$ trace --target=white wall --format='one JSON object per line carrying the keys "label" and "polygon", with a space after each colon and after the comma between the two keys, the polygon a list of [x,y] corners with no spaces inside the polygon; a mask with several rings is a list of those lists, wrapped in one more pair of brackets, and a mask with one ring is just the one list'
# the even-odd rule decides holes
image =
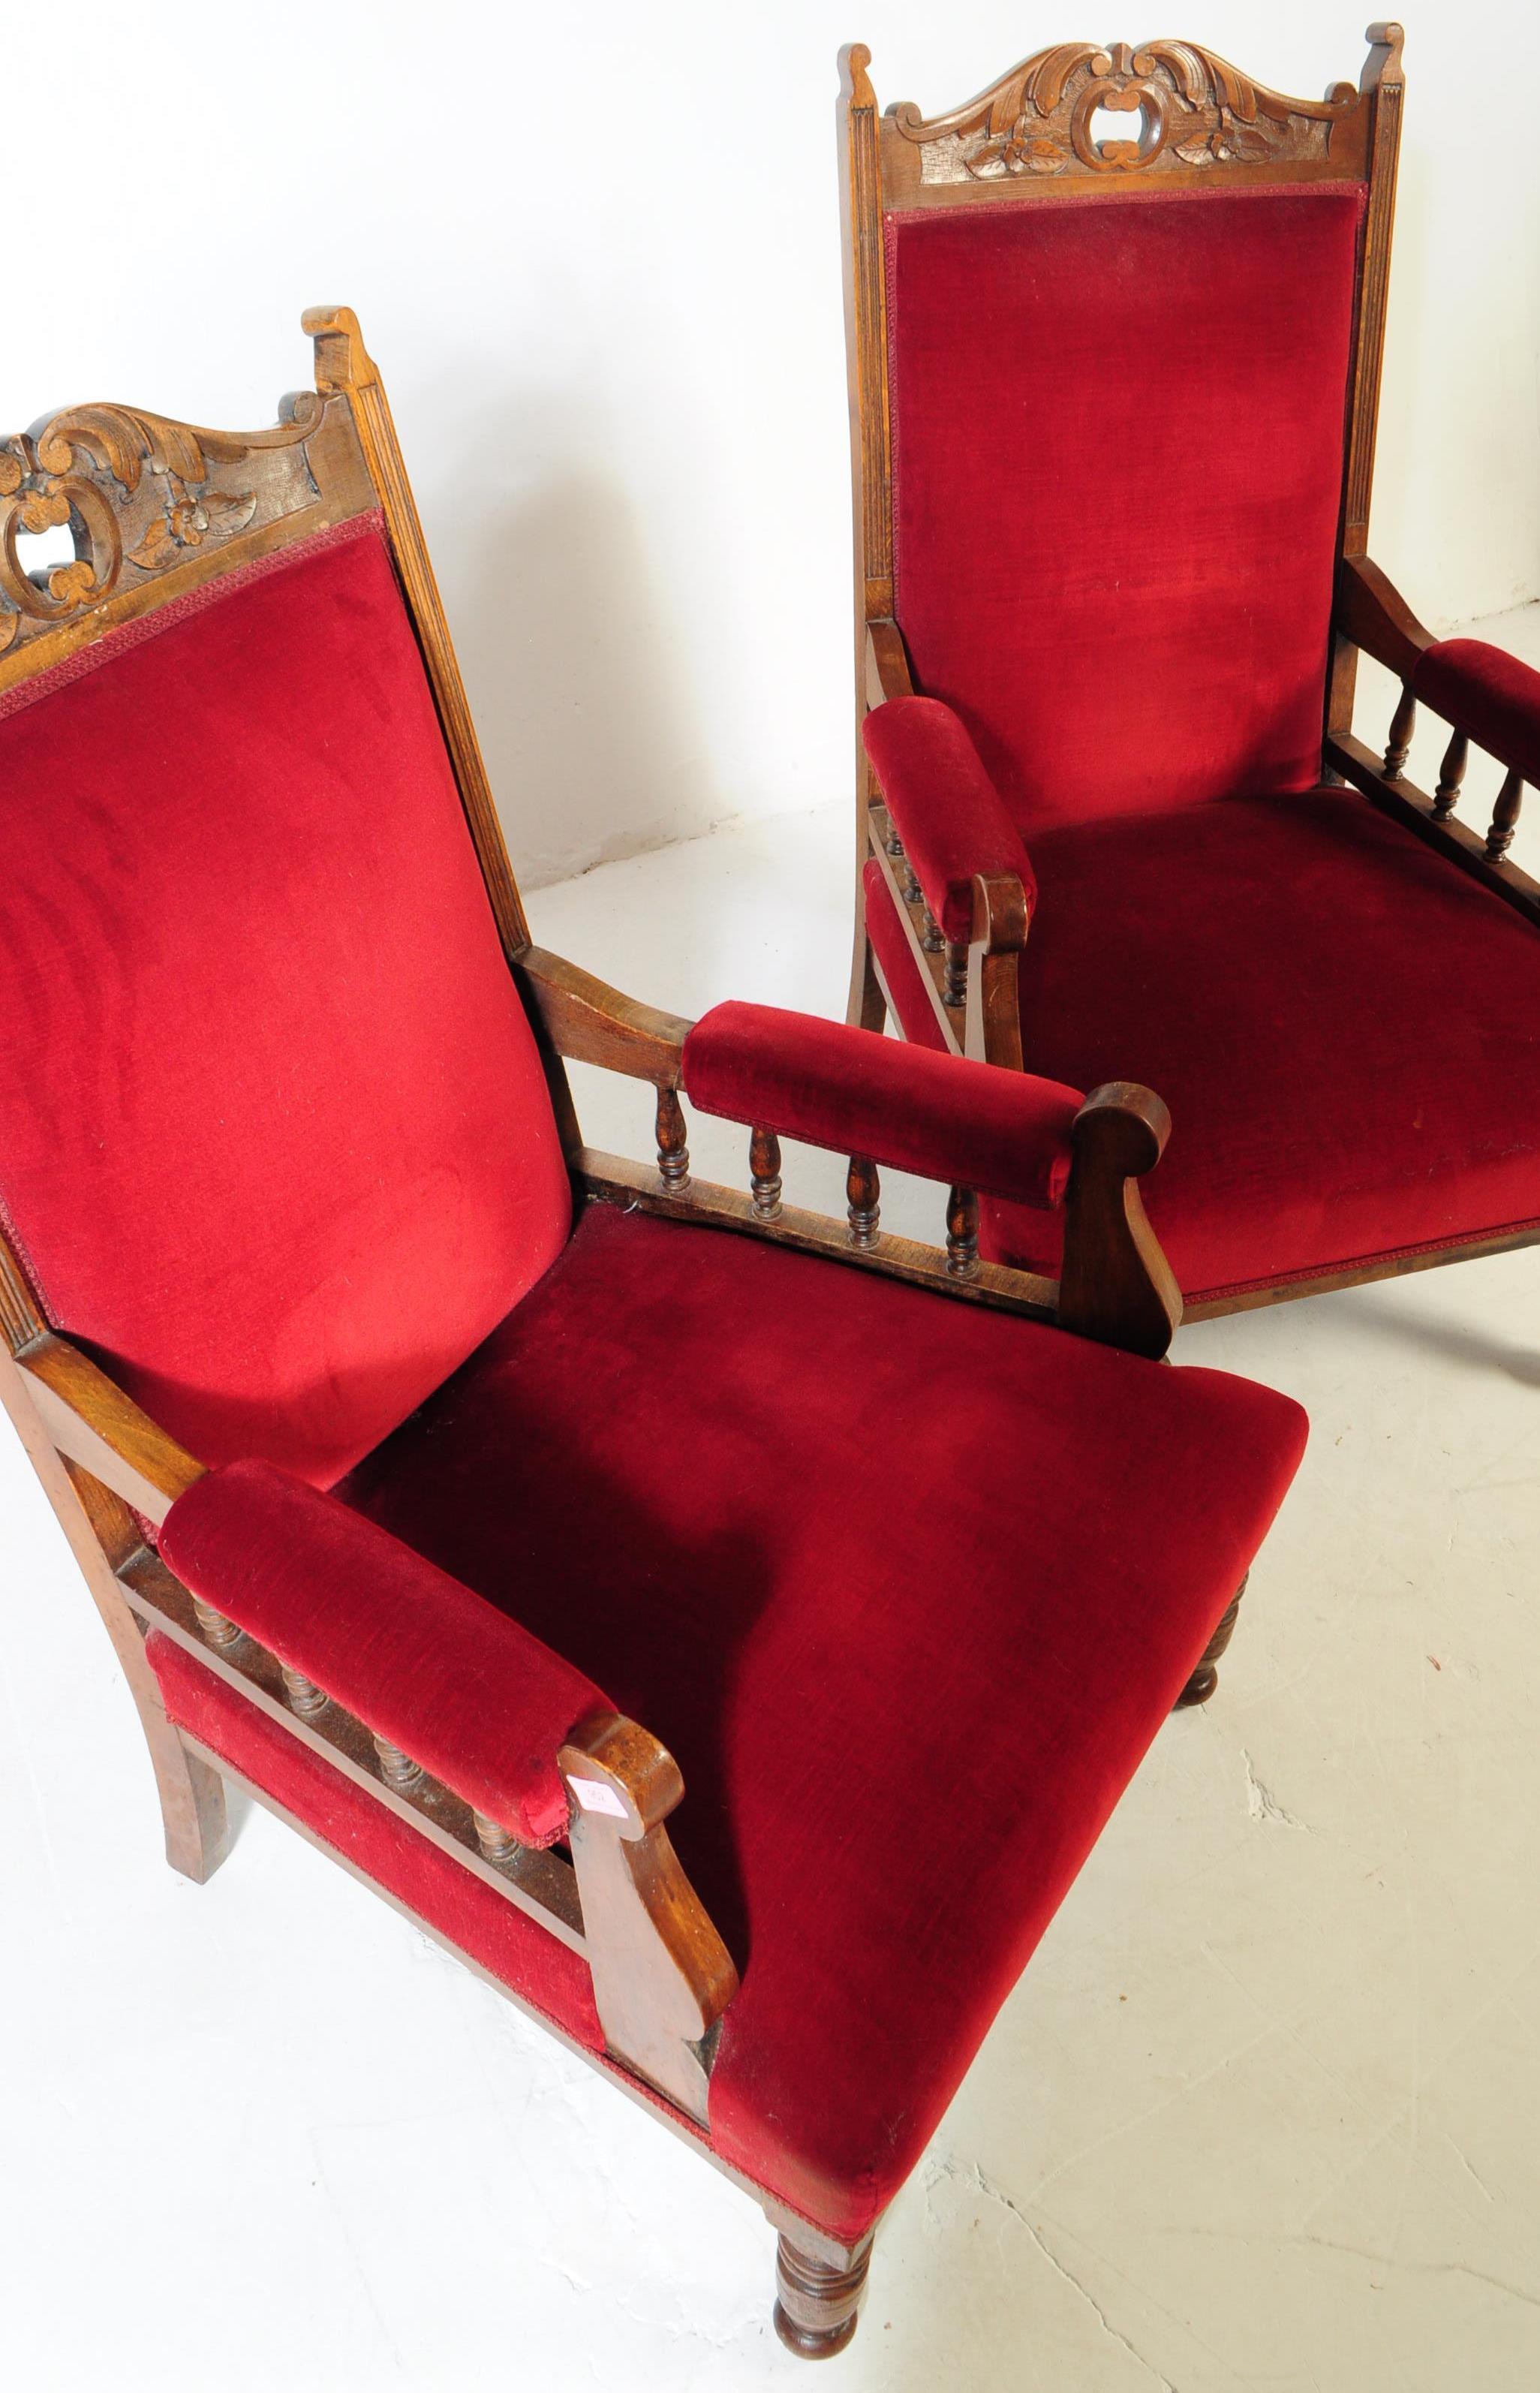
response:
{"label": "white wall", "polygon": [[[387,380],[520,874],[528,885],[723,818],[813,805],[848,787],[849,501],[834,145],[835,49],[844,37],[869,43],[880,98],[950,106],[1044,41],[1148,33],[1058,1],[779,0],[777,6],[590,0],[582,9],[469,0],[315,0],[300,13],[159,2],[129,28],[120,7],[76,0],[29,167],[13,165],[0,421],[19,425],[65,400],[115,397],[215,425],[258,424],[308,369],[296,315],[311,300],[352,303]],[[1408,27],[1409,91],[1376,514],[1375,551],[1440,627],[1540,595],[1540,476],[1535,371],[1540,312],[1540,167],[1520,114],[1540,66],[1540,12],[1491,0],[1427,0]],[[1360,17],[1341,0],[1198,0],[1171,25],[1285,90],[1312,94],[1360,68]]]}

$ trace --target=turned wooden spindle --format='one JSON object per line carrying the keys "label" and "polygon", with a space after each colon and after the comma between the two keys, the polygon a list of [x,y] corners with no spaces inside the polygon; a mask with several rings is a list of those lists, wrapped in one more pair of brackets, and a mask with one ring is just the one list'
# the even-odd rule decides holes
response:
{"label": "turned wooden spindle", "polygon": [[856,1248],[866,1249],[875,1245],[879,1236],[880,1204],[880,1174],[872,1159],[857,1156],[851,1158],[847,1177],[847,1206],[850,1242]]}
{"label": "turned wooden spindle", "polygon": [[904,896],[907,903],[912,906],[923,905],[923,896],[912,865],[906,855],[900,857],[900,867]]}
{"label": "turned wooden spindle", "polygon": [[901,858],[905,853],[903,841],[890,817],[888,831],[885,843],[887,853],[894,858]]}
{"label": "turned wooden spindle", "polygon": [[1511,769],[1506,776],[1496,802],[1484,852],[1488,860],[1500,860],[1511,843],[1520,809],[1524,786],[1522,776]]}
{"label": "turned wooden spindle", "polygon": [[945,943],[940,927],[928,904],[923,907],[922,917],[922,944],[927,952],[938,953],[943,950]]}
{"label": "turned wooden spindle", "polygon": [[1384,776],[1390,780],[1400,777],[1408,757],[1416,718],[1416,702],[1410,684],[1403,684],[1391,724],[1383,764]]}
{"label": "turned wooden spindle", "polygon": [[769,1223],[778,1218],[782,1211],[781,1156],[778,1137],[773,1131],[760,1126],[752,1128],[750,1148],[750,1189],[755,1218]]}
{"label": "turned wooden spindle", "polygon": [[966,1006],[968,976],[969,950],[967,945],[947,942],[945,948],[946,960],[944,1000],[948,1007],[960,1010]]}
{"label": "turned wooden spindle", "polygon": [[381,1776],[390,1785],[399,1790],[411,1790],[423,1780],[423,1768],[399,1748],[380,1735],[374,1734],[372,1740],[378,1759]]}
{"label": "turned wooden spindle", "polygon": [[842,2266],[821,2260],[797,2248],[783,2232],[778,2238],[774,2322],[781,2343],[802,2358],[818,2359],[833,2356],[847,2345],[856,2330],[858,2309],[869,2269],[871,2247],[869,2239],[850,2263]]}
{"label": "turned wooden spindle", "polygon": [[326,1708],[330,1700],[327,1694],[304,1674],[285,1665],[281,1665],[281,1679],[291,1707],[297,1715],[307,1718],[314,1717]]}
{"label": "turned wooden spindle", "polygon": [[957,1278],[970,1278],[977,1273],[980,1262],[978,1237],[979,1202],[976,1190],[955,1183],[949,1190],[946,1217],[946,1270]]}
{"label": "turned wooden spindle", "polygon": [[517,1837],[499,1824],[473,1809],[472,1819],[480,1850],[487,1859],[496,1863],[504,1864],[514,1861],[523,1850]]}
{"label": "turned wooden spindle", "polygon": [[1468,741],[1466,733],[1456,730],[1452,735],[1442,764],[1439,780],[1435,790],[1432,815],[1434,820],[1446,819],[1455,810],[1466,773],[1468,752]]}
{"label": "turned wooden spindle", "polygon": [[197,1622],[206,1642],[216,1649],[228,1649],[239,1642],[243,1633],[239,1627],[200,1598],[193,1596],[193,1609]]}
{"label": "turned wooden spindle", "polygon": [[663,1086],[657,1093],[656,1131],[659,1171],[667,1187],[672,1190],[682,1190],[689,1182],[689,1159],[685,1116],[676,1091]]}

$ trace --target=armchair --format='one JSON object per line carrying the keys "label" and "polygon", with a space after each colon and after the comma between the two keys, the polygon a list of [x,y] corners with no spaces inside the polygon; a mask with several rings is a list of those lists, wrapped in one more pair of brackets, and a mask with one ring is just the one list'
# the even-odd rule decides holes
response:
{"label": "armchair", "polygon": [[[851,1019],[877,1027],[887,1012],[910,1040],[1084,1086],[1118,1074],[1149,1085],[1171,1108],[1172,1146],[1143,1195],[1192,1319],[1533,1242],[1540,1234],[1540,889],[1507,857],[1524,780],[1540,775],[1540,676],[1477,642],[1431,640],[1365,553],[1403,74],[1400,27],[1378,24],[1359,88],[1336,84],[1320,103],[1280,97],[1194,44],[1064,45],[1029,59],[969,104],[932,118],[906,103],[879,117],[863,47],[846,54],[842,145],[856,545],[857,917]],[[1061,1218],[986,1199],[981,1250],[1037,1272],[1059,1269]],[[1404,687],[1383,753],[1352,731],[1358,653],[1386,663]],[[1427,797],[1403,774],[1417,705],[1452,729],[1439,788]],[[1455,815],[1472,743],[1502,768],[1490,830],[1468,830]]]}
{"label": "armchair", "polygon": [[[1244,1576],[1299,1458],[1304,1420],[1290,1402],[1218,1372],[1156,1367],[1177,1304],[1137,1196],[1166,1131],[1159,1103],[1136,1087],[1077,1091],[756,1007],[720,1006],[697,1025],[634,1002],[529,940],[379,378],[347,310],[316,310],[316,381],[265,434],[215,434],[115,405],[74,408],[0,447],[0,1387],[123,1659],[158,1776],[171,1863],[201,1881],[222,1859],[226,1784],[240,1785],[378,1889],[755,2195],[779,2233],[777,2328],[794,2351],[821,2357],[852,2334],[874,2230],[1167,1710],[1208,1693]],[[657,1163],[583,1148],[566,1059],[595,1062],[656,1088]],[[1065,1219],[1060,1283],[979,1260],[978,1193]],[[881,1225],[879,1168],[933,1173],[949,1188],[946,1250],[892,1237]],[[849,1221],[797,1210],[782,1194],[780,1133],[849,1153]],[[743,1193],[692,1181],[683,1099],[746,1123],[751,1185]],[[907,1423],[901,1479],[873,1468],[863,1428],[873,1406]],[[27,572],[26,538],[68,521],[76,557]]]}

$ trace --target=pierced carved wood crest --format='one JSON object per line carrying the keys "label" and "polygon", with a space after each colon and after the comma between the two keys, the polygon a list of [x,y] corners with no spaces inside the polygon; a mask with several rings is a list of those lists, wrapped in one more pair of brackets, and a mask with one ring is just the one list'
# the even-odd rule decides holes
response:
{"label": "pierced carved wood crest", "polygon": [[[1360,96],[1351,85],[1338,84],[1321,103],[1287,98],[1261,86],[1205,47],[1170,39],[1140,46],[1067,43],[1037,54],[962,109],[928,121],[912,103],[900,103],[890,113],[897,133],[920,147],[921,181],[929,185],[1077,174],[1122,175],[1178,164],[1189,168],[1326,158],[1333,123],[1355,111]],[[1126,133],[1106,121],[1128,119]]]}
{"label": "pierced carved wood crest", "polygon": [[[28,432],[0,442],[0,655],[102,606],[118,587],[163,575],[205,546],[225,543],[253,526],[296,512],[318,495],[303,445],[320,421],[322,401],[312,392],[295,399],[287,421],[271,430],[243,436],[210,432],[116,405],[88,405],[64,411]],[[59,562],[29,568],[21,542],[67,527],[74,554]]]}

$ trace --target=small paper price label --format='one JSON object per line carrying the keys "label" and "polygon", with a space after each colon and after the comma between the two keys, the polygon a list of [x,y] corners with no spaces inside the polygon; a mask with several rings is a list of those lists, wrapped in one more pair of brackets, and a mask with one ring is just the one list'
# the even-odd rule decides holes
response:
{"label": "small paper price label", "polygon": [[621,1797],[607,1784],[575,1777],[568,1782],[581,1807],[586,1811],[621,1818],[627,1817],[627,1807]]}

